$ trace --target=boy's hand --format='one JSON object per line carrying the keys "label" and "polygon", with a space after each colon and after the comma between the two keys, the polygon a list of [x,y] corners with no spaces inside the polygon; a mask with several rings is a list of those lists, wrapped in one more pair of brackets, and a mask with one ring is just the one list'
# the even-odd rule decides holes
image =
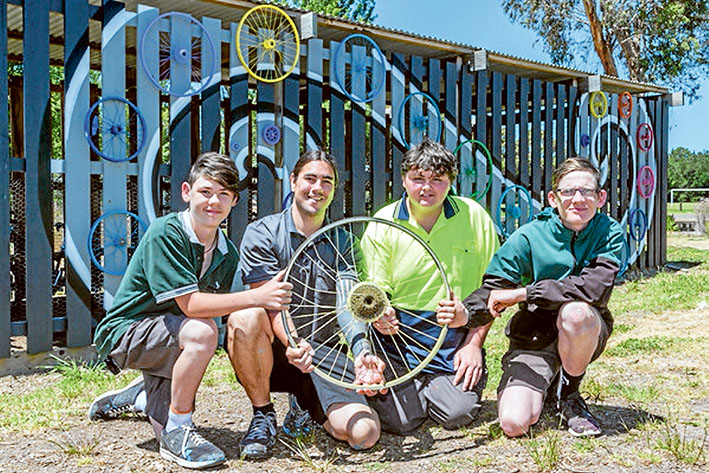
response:
{"label": "boy's hand", "polygon": [[450,299],[444,299],[439,302],[436,311],[437,321],[439,324],[446,325],[450,328],[456,328],[464,326],[468,321],[468,314],[460,299],[451,290]]}
{"label": "boy's hand", "polygon": [[291,283],[281,281],[285,271],[281,271],[269,281],[255,289],[256,295],[256,305],[270,311],[274,311],[287,310],[291,301],[291,291],[293,287]]}
{"label": "boy's hand", "polygon": [[502,312],[508,307],[512,306],[518,303],[526,300],[526,287],[511,289],[497,289],[490,292],[487,305],[489,312],[493,317],[500,317]]}
{"label": "boy's hand", "polygon": [[[384,375],[385,363],[376,356],[369,353],[361,353],[355,361],[355,384],[374,385],[383,384],[385,381]],[[373,396],[379,393],[386,394],[388,390],[386,387],[379,390],[363,389],[356,389],[357,393],[369,396]]]}
{"label": "boy's hand", "polygon": [[393,307],[389,306],[385,310],[383,314],[372,324],[375,328],[379,332],[384,335],[393,335],[397,333],[399,328],[399,322],[396,316],[395,311]]}
{"label": "boy's hand", "polygon": [[296,348],[289,345],[286,349],[285,353],[287,358],[290,363],[298,368],[302,373],[309,373],[313,371],[314,367],[312,364],[314,352],[310,344],[302,339],[298,341]]}
{"label": "boy's hand", "polygon": [[480,379],[484,371],[484,367],[481,349],[471,344],[465,344],[454,354],[454,369],[456,370],[454,380],[454,385],[458,385],[463,380],[462,391],[471,390],[477,383]]}

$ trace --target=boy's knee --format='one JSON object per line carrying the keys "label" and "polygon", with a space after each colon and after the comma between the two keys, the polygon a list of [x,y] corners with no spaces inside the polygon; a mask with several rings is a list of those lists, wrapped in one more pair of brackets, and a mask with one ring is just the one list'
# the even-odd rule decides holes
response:
{"label": "boy's knee", "polygon": [[379,423],[376,418],[376,414],[371,413],[363,416],[355,415],[350,426],[348,424],[348,442],[351,447],[356,450],[364,450],[372,448],[376,444],[380,437],[381,432]]}
{"label": "boy's knee", "polygon": [[218,341],[218,328],[214,319],[188,319],[182,326],[180,330],[180,340],[183,346],[195,349],[203,349],[213,353],[216,349]]}
{"label": "boy's knee", "polygon": [[600,321],[599,316],[595,310],[588,304],[583,302],[570,302],[565,304],[560,308],[557,320],[557,326],[559,330],[572,333],[583,333],[600,329]]}
{"label": "boy's knee", "polygon": [[537,421],[524,413],[517,411],[518,412],[510,411],[501,411],[499,414],[499,422],[502,430],[508,437],[518,437],[526,434],[529,430],[530,426],[534,424]]}
{"label": "boy's knee", "polygon": [[230,339],[253,340],[253,336],[266,332],[271,339],[272,331],[270,325],[270,320],[265,310],[261,308],[253,308],[234,312],[229,315],[227,323],[227,335]]}

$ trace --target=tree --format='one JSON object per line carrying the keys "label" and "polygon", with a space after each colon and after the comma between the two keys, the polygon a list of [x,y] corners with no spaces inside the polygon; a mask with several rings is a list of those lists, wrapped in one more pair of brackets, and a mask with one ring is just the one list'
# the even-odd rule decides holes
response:
{"label": "tree", "polygon": [[282,4],[342,18],[368,23],[371,23],[377,16],[374,14],[375,0],[280,0]]}
{"label": "tree", "polygon": [[[709,152],[692,152],[683,147],[679,147],[672,150],[669,156],[668,163],[668,186],[670,189],[677,188],[709,188]],[[678,195],[678,200],[683,201],[688,199],[695,199],[700,197],[696,194]]]}
{"label": "tree", "polygon": [[588,58],[584,56],[592,47],[601,63],[605,74],[620,77],[623,71],[630,80],[662,84],[685,92],[690,100],[698,99],[700,79],[709,75],[709,0],[502,0],[502,6],[510,18],[535,31],[540,37],[554,64],[570,66],[575,63],[575,53],[579,53],[585,62]]}

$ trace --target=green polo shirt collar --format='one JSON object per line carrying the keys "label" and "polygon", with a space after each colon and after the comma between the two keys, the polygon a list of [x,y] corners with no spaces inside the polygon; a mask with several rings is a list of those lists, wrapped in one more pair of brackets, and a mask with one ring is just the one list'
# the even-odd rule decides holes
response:
{"label": "green polo shirt collar", "polygon": [[[188,236],[191,243],[202,245],[193,229],[191,222],[190,216],[189,209],[180,212],[180,221],[182,225],[183,229]],[[226,238],[222,230],[217,232],[219,240],[217,246],[217,248],[223,255],[227,255],[228,249]]]}

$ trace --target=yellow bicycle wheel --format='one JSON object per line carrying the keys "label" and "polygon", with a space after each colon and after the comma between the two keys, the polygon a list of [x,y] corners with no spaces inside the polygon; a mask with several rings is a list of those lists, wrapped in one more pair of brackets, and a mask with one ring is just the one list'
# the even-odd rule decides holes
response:
{"label": "yellow bicycle wheel", "polygon": [[300,45],[298,32],[294,23],[288,15],[281,9],[272,5],[260,5],[248,10],[239,22],[236,35],[236,48],[240,62],[251,76],[258,80],[269,83],[274,83],[285,79],[294,69],[298,62]]}

